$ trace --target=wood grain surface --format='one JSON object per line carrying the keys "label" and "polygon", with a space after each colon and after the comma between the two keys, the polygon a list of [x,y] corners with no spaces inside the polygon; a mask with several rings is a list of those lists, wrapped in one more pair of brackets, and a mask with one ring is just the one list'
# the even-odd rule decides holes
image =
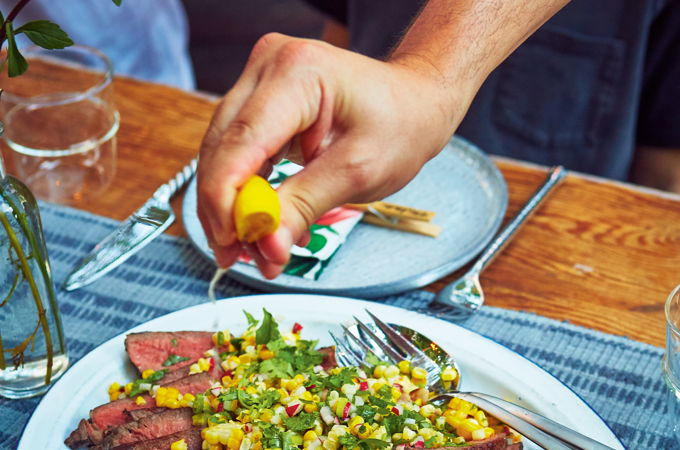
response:
{"label": "wood grain surface", "polygon": [[[660,346],[664,343],[664,302],[667,295],[680,280],[680,197],[572,173],[529,220],[511,243],[483,274],[482,283],[489,305],[531,312]],[[165,182],[196,155],[203,135],[216,104],[216,99],[167,87],[125,78],[116,78],[115,83],[116,101],[122,120],[118,138],[118,160],[117,175],[105,195],[73,206],[116,219],[124,219],[143,203],[159,185]],[[510,199],[506,219],[517,211],[544,179],[546,169],[505,159],[495,159],[508,182]],[[457,274],[453,274],[426,288],[436,292]],[[179,219],[167,232],[176,235],[185,234]],[[173,202],[177,216],[181,218],[180,195]]]}

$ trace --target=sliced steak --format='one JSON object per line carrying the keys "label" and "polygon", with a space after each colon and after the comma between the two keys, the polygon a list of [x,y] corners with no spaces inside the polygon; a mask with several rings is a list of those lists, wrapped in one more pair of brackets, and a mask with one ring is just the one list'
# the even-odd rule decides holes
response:
{"label": "sliced steak", "polygon": [[156,414],[149,415],[138,420],[126,423],[107,431],[102,443],[95,448],[98,450],[108,450],[121,445],[129,444],[158,438],[193,428],[192,419],[192,412],[191,408],[180,408],[176,409],[166,409]]}
{"label": "sliced steak", "polygon": [[[126,350],[131,361],[140,372],[149,369],[155,370],[166,369],[174,370],[191,364],[204,355],[205,351],[213,348],[212,332],[184,331],[182,332],[151,332],[133,333],[126,336],[125,343]],[[167,366],[163,365],[172,355],[189,359]]]}
{"label": "sliced steak", "polygon": [[324,369],[324,370],[328,371],[333,368],[338,367],[337,361],[335,355],[335,346],[329,346],[327,347],[319,348],[318,351],[323,354],[323,359],[321,365]]}
{"label": "sliced steak", "polygon": [[81,419],[76,430],[73,431],[65,441],[65,445],[72,449],[75,449],[84,447],[88,447],[94,442],[100,442],[103,438],[103,431],[92,424],[91,420]]}
{"label": "sliced steak", "polygon": [[158,438],[115,447],[111,450],[152,450],[169,449],[172,443],[177,441],[183,439],[187,445],[187,450],[201,450],[202,446],[202,441],[199,428],[193,428],[187,430]]}
{"label": "sliced steak", "polygon": [[[154,400],[148,395],[141,396],[146,400],[146,404],[138,405],[133,398],[124,398],[98,406],[91,411],[89,420],[82,420],[77,427],[65,441],[66,445],[73,449],[88,445],[97,444],[101,442],[105,431],[112,427],[122,425],[131,419],[130,411],[156,408]],[[205,392],[211,385],[210,373],[201,373],[182,378],[166,385],[166,387],[175,387],[183,394],[187,393],[196,394]]]}
{"label": "sliced steak", "polygon": [[161,407],[153,407],[153,408],[134,410],[125,410],[124,413],[126,417],[126,423],[132,421],[140,420],[141,418],[156,414],[160,412],[165,410],[167,408]]}

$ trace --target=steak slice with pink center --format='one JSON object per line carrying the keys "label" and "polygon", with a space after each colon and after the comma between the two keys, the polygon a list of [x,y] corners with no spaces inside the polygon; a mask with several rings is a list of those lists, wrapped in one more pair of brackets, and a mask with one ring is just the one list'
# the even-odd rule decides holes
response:
{"label": "steak slice with pink center", "polygon": [[148,369],[155,370],[168,369],[172,371],[191,364],[203,356],[205,352],[213,347],[212,332],[186,331],[179,332],[147,332],[127,334],[125,341],[125,348],[130,359],[140,373]]}
{"label": "steak slice with pink center", "polygon": [[[138,405],[134,398],[124,398],[98,406],[91,411],[89,420],[81,420],[78,426],[65,441],[66,445],[72,448],[77,448],[101,442],[104,432],[110,428],[124,424],[130,419],[129,411],[143,409],[156,408],[155,401],[148,395],[140,396],[145,400],[144,404]],[[210,374],[204,372],[179,379],[165,386],[177,388],[181,394],[189,393],[196,394],[205,392],[211,385],[211,379]]]}
{"label": "steak slice with pink center", "polygon": [[134,443],[154,439],[190,429],[193,427],[192,418],[192,412],[191,408],[180,408],[176,409],[165,409],[157,414],[153,414],[108,430],[105,434],[103,441],[96,448],[100,450],[107,450],[121,445]]}
{"label": "steak slice with pink center", "polygon": [[187,450],[201,450],[202,446],[202,440],[200,435],[200,431],[197,427],[184,431],[154,439],[114,447],[112,450],[150,450],[169,449],[172,443],[183,439],[187,446]]}

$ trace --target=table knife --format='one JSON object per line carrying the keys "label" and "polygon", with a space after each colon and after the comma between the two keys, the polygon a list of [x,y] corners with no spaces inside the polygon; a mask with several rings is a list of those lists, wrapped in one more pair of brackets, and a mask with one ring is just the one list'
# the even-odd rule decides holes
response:
{"label": "table knife", "polygon": [[169,181],[158,188],[150,199],[139,209],[118,226],[116,230],[102,240],[93,249],[73,270],[66,280],[64,288],[69,292],[89,284],[103,276],[121,264],[131,256],[140,250],[169,227],[176,220],[170,204],[171,197],[186,184],[195,174],[197,166],[197,159],[195,158]]}

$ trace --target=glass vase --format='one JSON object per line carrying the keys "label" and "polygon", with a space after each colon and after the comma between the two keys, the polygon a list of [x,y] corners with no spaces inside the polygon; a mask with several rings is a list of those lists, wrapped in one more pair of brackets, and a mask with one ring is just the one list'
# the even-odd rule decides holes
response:
{"label": "glass vase", "polygon": [[[3,162],[0,154],[0,396],[11,398],[26,398],[43,393],[68,368],[68,359],[42,228],[37,202],[25,185],[11,176],[5,174]],[[2,133],[2,125],[0,121],[0,136]]]}

